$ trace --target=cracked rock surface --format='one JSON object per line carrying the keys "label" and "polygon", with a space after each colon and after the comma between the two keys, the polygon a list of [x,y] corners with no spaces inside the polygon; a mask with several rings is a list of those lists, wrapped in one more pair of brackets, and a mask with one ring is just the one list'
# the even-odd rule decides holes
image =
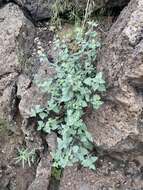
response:
{"label": "cracked rock surface", "polygon": [[86,119],[92,133],[94,139],[94,143],[101,149],[108,152],[116,152],[133,151],[137,150],[143,152],[138,148],[142,145],[143,139],[142,115],[143,103],[143,96],[142,92],[143,78],[143,71],[142,73],[143,65],[142,61],[143,59],[143,21],[143,0],[132,0],[129,4],[121,13],[117,20],[113,25],[110,30],[105,41],[105,45],[101,51],[100,59],[97,68],[104,73],[107,83],[107,94],[105,98],[105,104],[96,112]]}

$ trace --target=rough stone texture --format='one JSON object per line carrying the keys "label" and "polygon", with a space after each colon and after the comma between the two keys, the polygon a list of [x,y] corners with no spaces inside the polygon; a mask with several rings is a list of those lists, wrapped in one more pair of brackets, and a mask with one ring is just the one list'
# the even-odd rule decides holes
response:
{"label": "rough stone texture", "polygon": [[60,190],[142,190],[143,185],[142,174],[142,163],[135,160],[133,161],[126,161],[118,162],[120,161],[107,158],[105,159],[100,159],[100,163],[95,172],[92,171],[84,168],[79,169],[76,167],[66,168],[64,172],[63,177],[61,181]]}
{"label": "rough stone texture", "polygon": [[[31,117],[31,110],[33,107],[34,109],[36,105],[45,105],[45,104],[47,101],[47,94],[45,94],[35,85],[31,83],[33,82],[29,79],[28,79],[26,75],[20,75],[18,79],[17,86],[18,89],[17,94],[20,99],[19,108],[21,116],[25,119],[27,118],[27,119]],[[53,69],[49,67],[48,62],[44,62],[44,63],[40,65],[38,69],[36,74],[35,75],[35,79],[44,80],[50,76],[54,74],[54,70]]]}
{"label": "rough stone texture", "polygon": [[46,139],[47,145],[48,143],[48,148],[49,152],[55,151],[57,146],[57,134],[53,132],[52,133],[47,135],[45,141]]}
{"label": "rough stone texture", "polygon": [[25,70],[24,68],[24,74],[22,74],[18,77],[17,84],[17,95],[20,101],[19,106],[19,110],[21,115],[24,119],[28,119],[31,115],[31,108],[33,108],[37,105],[41,105],[46,103],[47,101],[47,95],[41,92],[41,89],[38,88],[36,84],[33,84],[35,80],[35,79],[44,80],[45,80],[54,74],[55,71],[53,69],[50,64],[49,60],[51,56],[52,52],[51,51],[51,42],[53,38],[53,34],[49,31],[47,27],[45,26],[46,27],[37,28],[36,31],[36,35],[34,39],[34,44],[32,48],[32,53],[29,59],[32,63],[29,69],[29,65]]}
{"label": "rough stone texture", "polygon": [[[16,177],[17,173],[16,169],[18,169],[18,167],[16,167],[15,160],[17,152],[17,147],[18,149],[21,143],[22,145],[23,137],[21,136],[17,135],[12,135],[9,131],[9,126],[2,126],[3,124],[0,124],[1,126],[0,126],[1,128],[3,127],[3,130],[0,130],[0,188],[1,190],[5,190],[10,189],[10,190],[14,190],[18,189],[15,187],[17,186]],[[22,172],[22,168],[20,166],[19,168]],[[19,174],[19,176],[23,177],[24,176]],[[22,190],[24,190],[21,188],[17,188]]]}
{"label": "rough stone texture", "polygon": [[53,14],[51,9],[53,4],[56,1],[54,0],[45,0],[47,1],[43,0],[15,0],[15,2],[24,8],[27,9],[32,16],[34,20],[40,20],[48,18],[52,18],[51,17]]}
{"label": "rough stone texture", "polygon": [[31,49],[34,32],[34,27],[30,21],[25,18],[22,12],[17,5],[9,4],[7,6],[3,7],[0,11],[0,65],[0,117],[4,117],[8,118],[11,117],[11,114],[14,114],[15,110],[14,111],[15,106],[16,92],[16,86],[15,84],[18,76],[21,69],[19,68],[21,67],[19,63],[20,59],[18,50],[19,50],[18,47],[22,48],[23,47],[20,51],[22,51],[25,56],[25,58],[28,57],[27,51],[29,54]]}
{"label": "rough stone texture", "polygon": [[50,156],[46,154],[47,155],[43,155],[41,160],[37,168],[36,177],[32,184],[29,186],[28,190],[47,190],[48,188],[51,175],[51,170],[52,166],[51,168],[52,164],[51,166],[52,159],[51,156]]}
{"label": "rough stone texture", "polygon": [[33,181],[35,176],[35,172],[33,167],[29,168],[31,167],[26,167],[25,165],[25,168],[19,167],[21,168],[17,168],[16,173],[16,190],[27,190],[29,186],[30,186]]}
{"label": "rough stone texture", "polygon": [[[0,189],[7,190],[5,189],[17,190],[15,189],[27,190],[29,184],[33,181],[34,169],[24,169],[24,172],[21,167],[18,167],[15,163],[15,159],[17,156],[17,148],[22,146],[23,140],[23,136],[20,132],[21,129],[15,130],[19,127],[20,128],[21,122],[18,115],[16,115],[18,112],[17,104],[18,104],[17,89],[17,79],[21,72],[21,63],[25,63],[25,60],[28,60],[31,55],[35,34],[35,28],[33,24],[26,18],[21,10],[17,5],[9,3],[9,4],[0,9],[0,71],[0,118],[8,120],[11,125],[6,128],[5,126],[1,126],[3,132],[0,131],[1,146],[0,147]],[[42,144],[40,140],[42,138],[37,139],[37,136],[35,135],[33,146],[29,143],[32,141],[31,139],[27,142],[33,147],[39,147],[38,143]],[[28,78],[25,84],[26,88],[30,86]],[[15,122],[15,120],[18,127],[13,129]],[[19,84],[22,90],[21,94],[22,94],[24,87],[22,88],[22,84]],[[11,130],[14,130],[15,134],[12,136]],[[19,180],[21,177],[23,180]],[[32,172],[30,175],[30,170]]]}
{"label": "rough stone texture", "polygon": [[36,105],[42,105],[44,104],[46,100],[46,95],[45,97],[43,93],[41,93],[41,91],[35,86],[33,86],[24,92],[21,100],[19,106],[20,114],[21,114],[23,118],[27,118],[28,119],[31,115],[31,111],[33,107],[34,109]]}
{"label": "rough stone texture", "polygon": [[121,152],[126,151],[137,149],[142,144],[143,140],[142,114],[143,102],[142,96],[143,76],[143,65],[142,61],[143,59],[143,18],[143,0],[132,0],[126,8],[122,12],[116,22],[111,28],[106,40],[100,56],[100,60],[98,65],[98,69],[104,73],[107,83],[108,88],[107,90],[107,94],[105,98],[105,103],[101,109],[91,115],[87,120],[89,127],[94,139],[94,143],[100,148],[100,150]]}

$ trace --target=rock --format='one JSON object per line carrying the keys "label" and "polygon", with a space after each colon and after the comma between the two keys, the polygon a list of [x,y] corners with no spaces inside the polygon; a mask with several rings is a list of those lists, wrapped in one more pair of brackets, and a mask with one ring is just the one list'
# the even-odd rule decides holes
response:
{"label": "rock", "polygon": [[24,95],[25,91],[28,90],[28,89],[30,86],[32,82],[25,74],[21,74],[18,78],[17,83],[17,95],[19,98],[20,100]]}
{"label": "rock", "polygon": [[5,119],[8,121],[12,121],[14,118],[16,111],[16,87],[14,83],[13,85],[11,85],[5,89],[4,90],[2,96],[0,98],[0,110],[1,110],[0,114],[0,118]]}
{"label": "rock", "polygon": [[[17,184],[16,183],[17,168],[15,162],[16,161],[15,159],[17,156],[17,150],[19,147],[21,143],[22,145],[23,137],[21,136],[17,136],[14,134],[13,136],[10,132],[10,135],[7,128],[7,132],[5,128],[5,131],[1,133],[1,130],[0,133],[0,174],[0,189],[5,190],[9,189],[14,190],[18,189],[16,187]],[[21,178],[23,177],[21,174]],[[20,189],[22,190],[21,187]],[[6,127],[5,125],[4,127]]]}
{"label": "rock", "polygon": [[24,167],[26,168],[24,168],[21,167],[17,169],[16,182],[16,189],[23,190],[27,190],[30,185],[33,181],[35,176],[35,173],[34,168]]}
{"label": "rock", "polygon": [[105,44],[101,52],[100,59],[97,67],[98,71],[102,71],[106,79],[108,87],[104,105],[97,112],[93,113],[91,117],[87,119],[88,125],[93,136],[94,142],[99,149],[109,152],[113,151],[118,152],[132,151],[132,153],[136,150],[141,151],[140,146],[142,146],[143,138],[143,117],[142,113],[143,103],[143,95],[142,91],[143,83],[143,40],[143,21],[143,0],[132,0],[127,7],[123,10],[121,14],[115,23],[112,27],[105,41]]}
{"label": "rock", "polygon": [[47,135],[46,137],[46,141],[48,145],[48,148],[49,152],[52,152],[56,150],[57,144],[57,137],[56,133],[52,132],[52,133]]}
{"label": "rock", "polygon": [[[32,84],[32,81],[25,75],[21,75],[18,80],[17,85],[18,90],[17,94],[20,98],[21,99],[19,105],[19,110],[21,115],[24,119],[28,118],[27,119],[31,117],[31,112],[32,108],[34,109],[36,105],[41,105],[41,106],[46,104],[48,97],[48,95],[42,92],[42,90],[38,88],[36,84]],[[55,71],[54,70],[51,66],[50,68],[47,61],[43,63],[42,63],[37,70],[37,72],[35,75],[35,79],[41,80],[41,81],[45,80],[53,75]]]}
{"label": "rock", "polygon": [[[16,3],[20,5],[20,6],[28,11],[34,20],[36,20],[36,21],[45,19],[50,18],[53,16],[53,6],[56,2],[56,0],[46,0],[48,1],[42,0],[15,0]],[[93,10],[96,10],[105,7],[121,7],[127,5],[127,2],[128,4],[129,0],[116,0],[118,1],[112,0],[96,0],[92,1],[92,6]],[[77,6],[77,10],[78,9],[84,10],[86,8],[87,0],[72,0],[72,1],[68,1],[70,2],[75,6]],[[64,0],[61,0],[61,2],[65,3],[67,3],[62,1]],[[67,0],[66,1],[68,2]],[[69,6],[69,3],[68,4]]]}
{"label": "rock", "polygon": [[0,111],[1,115],[0,117],[5,118],[9,118],[13,119],[13,116],[15,112],[16,106],[16,81],[21,70],[20,59],[20,55],[28,59],[30,52],[31,52],[32,42],[34,39],[34,27],[32,23],[28,20],[27,20],[22,12],[19,7],[11,3],[0,9],[0,31],[1,29],[0,38]]}
{"label": "rock", "polygon": [[47,190],[49,186],[49,183],[51,175],[51,170],[52,166],[51,162],[52,160],[51,156],[46,154],[47,155],[43,155],[39,164],[37,168],[36,177],[32,184],[29,186],[28,190]]}
{"label": "rock", "polygon": [[53,14],[52,11],[52,6],[55,2],[55,0],[46,0],[48,1],[42,0],[35,0],[37,1],[33,0],[15,0],[16,3],[23,7],[23,8],[28,10],[28,11],[32,16],[34,20],[40,20],[48,18],[51,18]]}
{"label": "rock", "polygon": [[[32,45],[33,38],[34,40],[34,27],[30,21],[26,19],[24,15],[17,5],[9,4],[8,5],[1,9],[0,12],[0,18],[1,22],[0,23],[0,28],[3,29],[0,35],[0,46],[1,44],[0,51],[0,58],[1,56],[0,65],[0,73],[1,77],[2,75],[11,73],[19,71],[19,53],[22,53],[20,52],[16,52],[21,48],[23,52],[26,51],[25,54],[29,54],[30,56],[30,50],[33,44]],[[31,31],[33,34],[31,35],[30,36]],[[2,63],[4,62],[5,64]]]}
{"label": "rock", "polygon": [[41,106],[45,104],[46,100],[47,100],[46,95],[44,95],[38,87],[34,86],[32,86],[32,87],[25,91],[25,93],[24,93],[19,105],[20,114],[21,114],[23,118],[27,118],[27,120],[30,116],[31,118],[31,112],[32,108],[34,109],[36,105],[41,105]]}
{"label": "rock", "polygon": [[108,158],[104,159],[100,159],[100,164],[97,168],[96,171],[92,171],[88,169],[83,168],[79,169],[76,166],[67,168],[64,171],[60,186],[60,190],[112,190],[116,189],[121,190],[141,190],[143,186],[143,182],[141,178],[141,164],[138,164],[134,161],[119,162],[114,160],[114,162]]}
{"label": "rock", "polygon": [[54,67],[51,67],[48,57],[49,53],[51,55],[52,53],[50,52],[52,48],[50,42],[53,38],[53,34],[51,34],[47,28],[42,29],[44,28],[39,29],[39,28],[36,30],[37,34],[34,39],[34,47],[32,55],[33,56],[29,58],[34,62],[31,65],[31,67],[27,73],[27,71],[22,74],[18,77],[17,84],[17,96],[18,96],[20,100],[19,109],[21,116],[26,119],[27,118],[31,117],[31,108],[35,108],[36,105],[43,105],[48,102],[47,101],[48,95],[41,92],[43,91],[37,87],[37,84],[35,84],[36,79],[40,80],[41,82],[46,80],[53,76],[55,74],[55,70]]}

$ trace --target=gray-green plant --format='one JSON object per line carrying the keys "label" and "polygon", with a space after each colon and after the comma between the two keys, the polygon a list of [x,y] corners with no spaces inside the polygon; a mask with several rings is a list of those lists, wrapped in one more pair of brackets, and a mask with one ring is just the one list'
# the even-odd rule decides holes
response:
{"label": "gray-green plant", "polygon": [[89,22],[86,30],[78,30],[76,35],[72,41],[73,45],[73,49],[69,48],[68,42],[56,39],[54,43],[55,49],[58,53],[56,61],[53,65],[56,71],[56,73],[53,77],[46,81],[37,80],[37,85],[41,88],[43,92],[50,93],[50,97],[45,107],[41,107],[39,104],[36,108],[32,110],[32,117],[39,117],[38,126],[38,130],[42,130],[46,133],[56,132],[58,136],[57,141],[57,150],[51,153],[53,157],[54,161],[53,166],[57,168],[64,168],[67,166],[71,166],[75,163],[79,163],[85,167],[87,167],[91,169],[95,169],[95,162],[98,158],[92,154],[93,146],[93,142],[92,135],[88,131],[87,127],[84,121],[85,110],[90,107],[96,110],[100,108],[103,103],[99,94],[105,91],[105,82],[103,79],[101,72],[97,73],[95,64],[94,64],[97,54],[97,50],[100,46],[100,43],[98,41],[97,34],[94,30],[97,25],[93,22]]}
{"label": "gray-green plant", "polygon": [[36,159],[36,155],[35,150],[31,150],[31,151],[27,148],[21,148],[23,149],[18,149],[18,156],[14,159],[16,159],[16,163],[17,163],[21,162],[24,169],[26,163],[27,164],[28,164],[30,168],[32,163],[33,164],[34,163]]}

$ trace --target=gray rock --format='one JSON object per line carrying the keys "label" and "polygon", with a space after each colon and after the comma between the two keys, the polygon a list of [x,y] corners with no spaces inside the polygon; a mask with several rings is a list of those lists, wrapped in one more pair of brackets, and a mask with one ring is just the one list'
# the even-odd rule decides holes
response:
{"label": "gray rock", "polygon": [[15,0],[17,4],[18,4],[29,11],[32,16],[34,20],[40,20],[48,18],[51,18],[52,14],[53,16],[52,9],[52,5],[54,4],[55,0],[45,0],[47,1],[43,0]]}
{"label": "gray rock", "polygon": [[31,51],[32,43],[34,39],[34,27],[32,23],[28,20],[25,17],[23,13],[18,6],[15,5],[10,3],[4,7],[0,10],[0,32],[1,30],[0,37],[0,117],[5,118],[11,118],[12,120],[12,114],[13,116],[16,108],[15,102],[16,100],[16,88],[15,84],[19,74],[21,70],[20,59],[21,59],[20,55],[23,55],[23,57],[28,58]]}
{"label": "gray rock", "polygon": [[142,107],[143,107],[142,91],[143,81],[143,62],[142,64],[143,56],[143,21],[143,0],[132,0],[126,8],[122,12],[116,22],[112,27],[105,41],[105,46],[103,47],[98,66],[98,70],[102,71],[105,76],[107,82],[108,88],[105,104],[97,112],[93,113],[91,117],[87,119],[87,122],[94,139],[94,143],[101,149],[109,152],[113,151],[118,152],[131,151],[136,150],[140,151],[139,148],[143,141]]}
{"label": "gray rock", "polygon": [[[34,109],[36,105],[41,105],[41,106],[46,104],[47,103],[48,95],[42,92],[41,89],[38,88],[37,85],[31,83],[33,82],[25,75],[20,75],[18,80],[17,85],[18,89],[17,94],[20,98],[21,99],[19,104],[19,108],[21,116],[25,119],[27,119],[31,117],[31,112],[32,108]],[[38,79],[42,81],[45,80],[54,74],[54,72],[53,68],[49,67],[48,63],[46,62],[42,64],[41,64],[38,69],[36,74],[35,75],[35,79]]]}
{"label": "gray rock", "polygon": [[41,105],[41,107],[44,103],[45,105],[46,99],[47,101],[46,95],[44,95],[38,87],[34,86],[30,87],[32,88],[27,89],[23,95],[19,105],[20,114],[21,114],[23,118],[28,119],[30,116],[31,118],[31,112],[32,108],[34,109],[36,105]]}
{"label": "gray rock", "polygon": [[40,162],[37,168],[36,174],[36,178],[35,179],[29,187],[28,190],[46,190],[48,189],[51,176],[51,172],[52,164],[51,165],[52,159],[50,155],[44,155],[46,156],[42,155],[44,156],[42,157]]}
{"label": "gray rock", "polygon": [[55,151],[57,146],[57,137],[56,133],[52,132],[52,133],[47,135],[46,137],[46,141],[48,145],[48,148],[49,152]]}
{"label": "gray rock", "polygon": [[17,88],[18,86],[17,91],[17,96],[21,99],[24,95],[25,91],[28,90],[29,86],[30,87],[32,81],[26,76],[27,75],[22,74],[18,77],[17,84]]}
{"label": "gray rock", "polygon": [[18,169],[17,167],[16,174],[16,189],[23,190],[27,190],[27,187],[30,186],[31,183],[33,182],[35,175],[34,167],[28,167],[22,168],[24,167],[19,167]]}
{"label": "gray rock", "polygon": [[2,119],[6,119],[8,121],[12,121],[15,115],[16,111],[16,88],[15,84],[11,85],[9,87],[5,88],[1,97],[0,98],[0,118]]}
{"label": "gray rock", "polygon": [[100,167],[97,166],[96,171],[92,171],[86,168],[83,168],[79,169],[75,166],[66,168],[63,173],[63,178],[61,179],[60,190],[115,190],[113,189],[123,190],[127,189],[134,190],[141,190],[142,186],[143,186],[143,182],[141,179],[141,166],[143,166],[139,163],[137,165],[135,161],[129,161],[124,163],[125,165],[120,164],[119,161],[111,160],[108,158],[103,159],[103,161],[100,157]]}

